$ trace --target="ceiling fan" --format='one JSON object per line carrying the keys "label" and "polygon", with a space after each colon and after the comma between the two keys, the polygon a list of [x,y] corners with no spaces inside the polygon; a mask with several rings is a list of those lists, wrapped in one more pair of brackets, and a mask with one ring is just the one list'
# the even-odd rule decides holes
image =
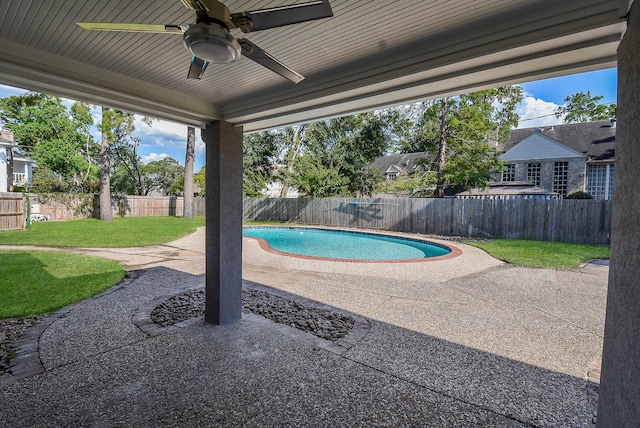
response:
{"label": "ceiling fan", "polygon": [[183,44],[193,55],[187,78],[200,80],[209,63],[227,63],[237,60],[241,54],[246,57],[295,83],[302,81],[304,77],[282,63],[247,39],[243,38],[236,38],[230,34],[230,30],[239,28],[244,34],[333,16],[329,0],[320,0],[277,7],[237,13],[230,13],[229,8],[217,0],[181,0],[185,7],[196,11],[196,24],[178,25],[80,22],[76,24],[87,30],[133,32],[183,34]]}

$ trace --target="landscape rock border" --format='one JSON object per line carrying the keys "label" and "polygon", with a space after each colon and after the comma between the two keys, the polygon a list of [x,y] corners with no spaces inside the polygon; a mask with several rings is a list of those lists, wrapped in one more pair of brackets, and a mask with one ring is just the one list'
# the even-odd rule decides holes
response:
{"label": "landscape rock border", "polygon": [[[370,330],[370,322],[358,315],[309,299],[249,281],[243,281],[243,318],[249,319],[266,318],[273,322],[279,330],[310,345],[341,355],[367,335]],[[171,295],[160,296],[137,310],[132,319],[133,323],[150,336],[167,333],[197,322],[203,322],[204,300],[204,288],[199,287]]]}

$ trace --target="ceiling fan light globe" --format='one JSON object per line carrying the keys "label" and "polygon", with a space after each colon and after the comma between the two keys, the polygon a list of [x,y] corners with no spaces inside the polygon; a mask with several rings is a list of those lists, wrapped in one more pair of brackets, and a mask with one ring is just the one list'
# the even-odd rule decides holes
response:
{"label": "ceiling fan light globe", "polygon": [[241,54],[241,47],[234,37],[226,30],[214,24],[198,24],[189,26],[188,30],[184,33],[183,40],[184,44],[191,53],[197,57],[208,62],[221,64],[232,62],[239,58]]}

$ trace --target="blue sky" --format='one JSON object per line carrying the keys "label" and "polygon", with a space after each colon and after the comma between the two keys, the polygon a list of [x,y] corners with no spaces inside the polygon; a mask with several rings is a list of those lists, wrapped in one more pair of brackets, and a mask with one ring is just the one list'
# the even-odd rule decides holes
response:
{"label": "blue sky", "polygon": [[592,95],[600,95],[604,96],[601,102],[605,103],[612,102],[616,102],[617,94],[617,68],[610,68],[612,69],[601,70],[593,72],[578,74],[531,82],[522,85],[526,92],[533,94],[538,98],[558,104],[563,104],[566,96],[590,90]]}
{"label": "blue sky", "polygon": [[565,104],[565,98],[578,92],[590,92],[592,96],[604,96],[600,103],[617,103],[617,68],[601,70],[520,84],[524,89],[525,95],[523,102],[517,107],[517,112],[520,116],[520,128],[556,125],[562,123],[562,119],[557,119],[553,113],[558,106]]}
{"label": "blue sky", "polygon": [[[518,106],[517,111],[520,116],[520,127],[532,127],[556,125],[562,123],[562,119],[557,119],[553,113],[557,107],[564,104],[564,98],[575,93],[590,91],[592,96],[601,95],[605,97],[600,101],[604,103],[617,102],[617,68],[597,71],[530,82],[520,85],[524,88],[525,96],[522,103]],[[166,121],[154,120],[150,128],[137,119],[135,135],[141,138],[139,152],[145,163],[169,156],[184,165],[187,127],[183,125]],[[204,164],[205,160],[204,145],[200,137],[200,131],[196,129],[196,155],[195,170],[198,171]],[[24,89],[13,88],[8,86],[0,85],[0,98],[25,93]],[[94,111],[94,119],[99,122],[99,109]],[[94,133],[96,141],[100,140],[99,133],[96,127]]]}

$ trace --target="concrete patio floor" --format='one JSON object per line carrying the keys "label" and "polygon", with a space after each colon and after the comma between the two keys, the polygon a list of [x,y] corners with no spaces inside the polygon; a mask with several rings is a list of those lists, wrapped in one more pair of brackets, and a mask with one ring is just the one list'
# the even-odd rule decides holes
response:
{"label": "concrete patio floor", "polygon": [[244,281],[272,287],[295,298],[308,298],[366,318],[370,323],[369,333],[341,355],[315,345],[297,329],[283,327],[256,315],[246,314],[241,321],[225,326],[209,326],[200,319],[163,334],[149,336],[131,321],[138,310],[154,299],[204,285],[204,235],[203,230],[167,245],[133,249],[81,250],[117,260],[136,273],[124,286],[76,305],[52,321],[39,337],[37,353],[45,371],[0,385],[0,418],[5,426],[545,426],[591,426],[593,405],[587,394],[587,369],[601,355],[608,267],[592,265],[570,270],[528,269],[507,265],[472,247],[454,243],[464,254],[449,260],[406,264],[342,263],[298,259],[264,252],[255,240],[244,238]]}

